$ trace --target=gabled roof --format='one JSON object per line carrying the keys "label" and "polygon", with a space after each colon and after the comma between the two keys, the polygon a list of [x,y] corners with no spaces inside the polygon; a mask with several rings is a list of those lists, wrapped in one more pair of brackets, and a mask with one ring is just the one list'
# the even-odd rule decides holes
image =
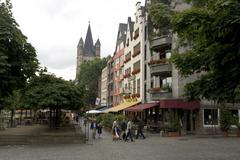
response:
{"label": "gabled roof", "polygon": [[117,47],[117,46],[123,42],[124,46],[125,45],[126,37],[127,28],[127,24],[123,23],[120,23],[119,25],[117,37],[115,51],[114,55],[116,53]]}
{"label": "gabled roof", "polygon": [[128,17],[128,22],[130,34],[131,39],[131,41],[133,37],[134,23],[131,19],[131,17]]}
{"label": "gabled roof", "polygon": [[95,49],[93,44],[93,40],[91,30],[90,24],[89,24],[86,37],[84,47],[84,54],[88,56],[95,56]]}

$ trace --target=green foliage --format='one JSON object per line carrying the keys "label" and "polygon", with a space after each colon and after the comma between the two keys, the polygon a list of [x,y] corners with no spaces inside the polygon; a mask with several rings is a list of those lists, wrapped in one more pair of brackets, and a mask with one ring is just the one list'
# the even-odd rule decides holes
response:
{"label": "green foliage", "polygon": [[83,101],[83,94],[82,89],[78,86],[77,86],[72,82],[66,81],[60,78],[58,78],[53,75],[44,73],[39,73],[41,74],[30,79],[28,84],[25,90],[25,104],[29,106],[31,107],[29,108],[43,108],[64,109],[69,109],[73,110],[78,109],[83,106],[82,99]]}
{"label": "green foliage", "polygon": [[230,128],[233,123],[233,118],[231,113],[229,109],[227,109],[224,105],[220,110],[220,126],[223,131],[227,132]]}
{"label": "green foliage", "polygon": [[126,119],[125,116],[121,115],[116,115],[109,113],[105,113],[107,114],[102,114],[97,117],[97,122],[102,122],[103,125],[109,128],[112,128],[113,121],[115,120],[119,121],[117,122],[119,123],[125,119]]}
{"label": "green foliage", "polygon": [[159,29],[157,33],[152,31],[151,32],[157,36],[165,35],[169,33],[169,29],[171,29],[170,21],[172,16],[174,12],[173,12],[168,4],[169,3],[162,3],[162,1],[156,1],[158,2],[154,2],[148,7],[149,17],[150,24],[148,25],[151,26],[156,29]]}
{"label": "green foliage", "polygon": [[12,6],[9,0],[5,2],[0,1],[0,85],[0,109],[5,105],[5,99],[12,94],[13,90],[17,90],[23,88],[26,84],[27,79],[34,75],[38,67],[38,61],[36,57],[36,52],[34,48],[31,44],[27,42],[27,38],[21,31],[11,12]]}
{"label": "green foliage", "polygon": [[85,93],[84,101],[85,105],[95,105],[95,101],[98,95],[98,82],[99,78],[101,78],[102,69],[107,66],[107,62],[109,59],[109,57],[101,59],[97,58],[91,61],[87,61],[82,63],[80,67],[80,72],[78,78],[77,76],[78,84],[81,88],[85,89],[84,93]]}
{"label": "green foliage", "polygon": [[166,127],[172,131],[179,131],[181,130],[181,126],[179,122],[179,117],[178,113],[173,111],[174,110],[170,110],[168,115],[167,117],[168,125]]}
{"label": "green foliage", "polygon": [[173,30],[177,33],[181,40],[180,47],[187,43],[189,47],[184,53],[175,53],[171,59],[172,61],[183,76],[187,77],[195,73],[201,73],[200,78],[196,81],[187,85],[186,88],[186,96],[190,99],[196,99],[205,98],[209,100],[213,100],[219,102],[229,102],[233,103],[239,100],[236,89],[240,84],[240,29],[240,2],[237,0],[209,0],[204,2],[199,0],[193,0],[197,4],[190,9],[180,12],[173,16],[172,21],[171,19]]}

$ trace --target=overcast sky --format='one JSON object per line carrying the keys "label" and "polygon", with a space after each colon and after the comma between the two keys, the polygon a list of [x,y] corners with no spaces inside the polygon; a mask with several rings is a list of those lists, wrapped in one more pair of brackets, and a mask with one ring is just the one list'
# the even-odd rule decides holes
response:
{"label": "overcast sky", "polygon": [[135,12],[135,4],[139,1],[144,5],[144,0],[16,0],[12,0],[14,17],[20,26],[20,28],[24,34],[28,37],[28,41],[36,48],[38,57],[42,66],[46,66],[50,72],[55,73],[58,77],[62,77],[65,79],[75,79],[76,63],[77,50],[76,47],[81,36],[85,39],[89,20],[90,20],[94,43],[99,38],[102,46],[101,49],[101,56],[103,57],[113,53],[115,45],[117,32],[119,23],[126,23],[128,15],[129,16],[133,17]]}

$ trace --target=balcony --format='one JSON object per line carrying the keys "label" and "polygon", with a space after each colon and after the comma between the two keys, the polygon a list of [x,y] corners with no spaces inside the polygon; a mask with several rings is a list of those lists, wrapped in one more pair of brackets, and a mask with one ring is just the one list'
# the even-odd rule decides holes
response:
{"label": "balcony", "polygon": [[152,101],[157,101],[163,99],[168,99],[172,98],[172,92],[166,92],[168,91],[164,92],[150,93],[151,102]]}
{"label": "balcony", "polygon": [[165,36],[157,37],[153,38],[151,41],[151,49],[153,50],[157,50],[161,48],[171,47],[172,41],[172,37],[168,35],[163,35]]}
{"label": "balcony", "polygon": [[150,65],[150,71],[151,75],[155,76],[166,77],[171,77],[172,69],[172,65],[168,62],[165,63],[155,64]]}
{"label": "balcony", "polygon": [[123,77],[123,78],[127,78],[131,77],[131,73],[126,73]]}
{"label": "balcony", "polygon": [[138,69],[134,69],[132,72],[132,75],[136,75],[136,74],[140,73],[140,68],[136,68]]}
{"label": "balcony", "polygon": [[166,88],[167,87],[163,88],[157,87],[159,88],[152,88],[147,91],[150,93],[151,99],[153,101],[157,101],[161,99],[167,99],[172,97],[172,92],[170,87]]}

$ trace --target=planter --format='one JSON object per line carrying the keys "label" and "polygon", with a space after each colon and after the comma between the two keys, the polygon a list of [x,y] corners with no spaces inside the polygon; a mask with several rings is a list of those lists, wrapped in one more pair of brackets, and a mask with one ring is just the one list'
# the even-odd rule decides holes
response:
{"label": "planter", "polygon": [[178,137],[182,135],[178,132],[165,132],[167,133],[163,133],[163,137]]}
{"label": "planter", "polygon": [[228,131],[223,131],[223,136],[228,137]]}
{"label": "planter", "polygon": [[140,69],[136,69],[132,71],[132,75],[138,74],[140,71]]}
{"label": "planter", "polygon": [[237,132],[237,137],[240,137],[240,131]]}

